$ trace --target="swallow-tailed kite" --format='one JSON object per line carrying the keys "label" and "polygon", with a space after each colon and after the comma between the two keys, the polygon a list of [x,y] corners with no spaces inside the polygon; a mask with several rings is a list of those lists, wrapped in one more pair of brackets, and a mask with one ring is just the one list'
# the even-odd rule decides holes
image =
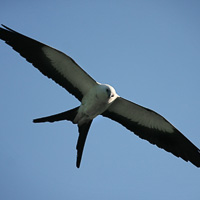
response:
{"label": "swallow-tailed kite", "polygon": [[0,38],[3,40],[28,61],[34,65],[38,70],[49,78],[53,79],[57,83],[78,99],[81,103],[81,105],[71,110],[50,116],[32,120],[36,123],[41,122],[53,122],[63,120],[68,120],[78,125],[79,135],[76,148],[77,150],[77,159],[76,166],[79,168],[86,138],[91,124],[94,118],[99,115],[109,118],[121,124],[141,138],[147,140],[151,143],[170,152],[176,156],[181,158],[194,164],[195,166],[200,167],[200,150],[193,144],[169,122],[159,114],[147,108],[140,106],[121,97],[116,93],[114,88],[106,84],[101,84],[97,82],[92,78],[81,68],[77,64],[74,60],[65,54],[53,48],[21,34],[3,25],[4,28],[0,28]]}

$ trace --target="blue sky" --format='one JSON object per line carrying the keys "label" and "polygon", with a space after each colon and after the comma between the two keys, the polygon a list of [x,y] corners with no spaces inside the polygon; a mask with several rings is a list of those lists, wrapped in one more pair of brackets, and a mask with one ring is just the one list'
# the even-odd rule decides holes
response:
{"label": "blue sky", "polygon": [[[78,101],[61,87],[44,76],[9,47],[1,41],[0,46],[1,59],[0,88],[1,93],[0,104],[1,114],[0,143],[0,199],[9,200],[18,199],[22,200],[49,199],[69,199],[73,200],[84,199],[108,200],[113,199],[152,199],[156,200],[177,199],[187,200],[199,199],[200,169],[174,156],[139,138],[120,125],[108,119],[101,117],[95,119],[90,130],[86,144],[80,169],[75,168],[76,156],[75,148],[78,135],[77,127],[69,122],[61,122],[50,124],[33,124],[32,119],[64,111],[79,105]],[[200,99],[199,89],[200,85],[200,36],[200,2],[193,0],[146,1],[142,0],[128,1],[45,1],[12,1],[8,0],[1,4],[0,11],[1,23],[28,36],[54,47],[68,54],[87,72],[98,82],[110,84],[115,88],[118,94],[141,105],[152,109],[161,114],[175,126],[197,146],[200,147],[200,125],[199,121]]]}

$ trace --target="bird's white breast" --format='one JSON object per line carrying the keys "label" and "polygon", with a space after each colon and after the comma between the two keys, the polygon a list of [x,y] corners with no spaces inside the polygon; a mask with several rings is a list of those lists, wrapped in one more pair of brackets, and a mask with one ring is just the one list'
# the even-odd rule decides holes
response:
{"label": "bird's white breast", "polygon": [[110,87],[112,86],[98,84],[98,85],[95,86],[83,97],[80,108],[79,108],[77,116],[74,121],[74,123],[82,124],[83,123],[88,120],[90,120],[103,113],[112,103],[116,98],[117,96],[116,92],[115,95],[112,97],[108,97],[108,95],[106,91],[107,88],[105,87]]}

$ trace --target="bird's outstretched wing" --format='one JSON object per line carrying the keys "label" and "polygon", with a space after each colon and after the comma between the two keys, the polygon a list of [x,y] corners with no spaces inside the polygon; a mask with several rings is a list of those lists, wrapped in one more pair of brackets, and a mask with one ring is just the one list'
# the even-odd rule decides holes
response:
{"label": "bird's outstretched wing", "polygon": [[88,90],[96,84],[96,81],[91,78],[87,73],[78,66],[74,60],[65,54],[53,48],[48,46],[28,37],[21,34],[3,25],[1,25],[5,28],[0,28],[0,39],[2,39],[29,62],[33,64],[38,70],[48,77],[52,79],[61,86],[63,87],[81,101],[83,96],[88,92]]}
{"label": "bird's outstretched wing", "polygon": [[118,97],[113,103],[102,115],[111,119],[118,122],[137,135],[141,138],[147,140],[151,143],[156,145],[161,148],[162,148],[178,157],[180,157],[186,161],[189,161],[195,165],[195,166],[200,167],[200,150],[193,144],[182,134],[171,124],[164,118],[162,116],[151,110],[140,106],[125,99]]}

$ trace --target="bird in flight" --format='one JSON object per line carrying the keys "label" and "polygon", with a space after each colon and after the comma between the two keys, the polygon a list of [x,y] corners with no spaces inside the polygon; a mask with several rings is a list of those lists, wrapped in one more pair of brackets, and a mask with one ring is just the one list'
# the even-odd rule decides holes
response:
{"label": "bird in flight", "polygon": [[189,161],[197,167],[200,167],[200,150],[191,142],[177,129],[163,117],[154,111],[136,104],[123,98],[118,95],[113,87],[107,84],[102,84],[97,82],[91,77],[71,58],[67,55],[53,48],[19,33],[3,25],[0,28],[0,39],[4,40],[9,45],[36,68],[44,75],[52,79],[74,96],[81,102],[80,106],[64,112],[46,117],[39,118],[32,121],[36,123],[45,122],[52,122],[64,120],[70,121],[78,126],[79,135],[76,147],[77,151],[77,158],[76,165],[78,169],[80,166],[81,160],[85,143],[90,126],[94,118],[100,115],[111,119],[119,123],[140,137],[150,142],[184,160]]}

